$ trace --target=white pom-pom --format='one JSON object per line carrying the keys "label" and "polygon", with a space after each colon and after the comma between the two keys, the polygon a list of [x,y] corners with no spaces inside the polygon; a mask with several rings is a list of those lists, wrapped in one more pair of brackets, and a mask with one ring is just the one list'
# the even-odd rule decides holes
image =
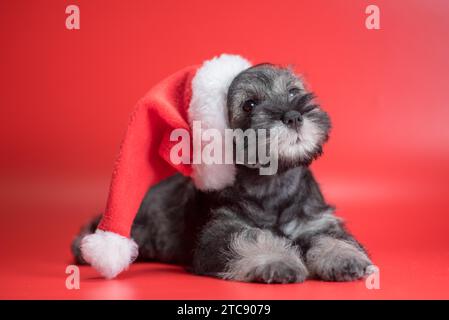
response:
{"label": "white pom-pom", "polygon": [[84,259],[87,262],[97,270],[100,274],[106,278],[111,279],[115,277],[122,271],[127,269],[132,262],[137,258],[138,252],[138,246],[133,240],[122,236],[112,232],[97,229],[95,233],[86,236],[82,239],[80,248]]}

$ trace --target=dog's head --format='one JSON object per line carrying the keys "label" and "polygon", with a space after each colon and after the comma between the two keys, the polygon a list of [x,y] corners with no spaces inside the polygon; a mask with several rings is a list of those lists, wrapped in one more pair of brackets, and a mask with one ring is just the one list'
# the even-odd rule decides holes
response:
{"label": "dog's head", "polygon": [[229,122],[231,129],[264,129],[269,133],[265,143],[268,145],[277,138],[277,156],[280,167],[287,168],[302,165],[307,165],[321,154],[323,144],[327,139],[331,125],[328,115],[314,101],[314,95],[306,90],[303,83],[291,70],[268,64],[261,64],[250,68],[242,72],[234,79],[229,88],[227,100],[229,115]]}

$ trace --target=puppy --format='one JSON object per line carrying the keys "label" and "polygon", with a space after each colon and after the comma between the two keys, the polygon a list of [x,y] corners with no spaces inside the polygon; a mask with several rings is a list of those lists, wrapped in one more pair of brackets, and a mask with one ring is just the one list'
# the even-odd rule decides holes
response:
{"label": "puppy", "polygon": [[[271,134],[266,137],[266,144],[277,141],[278,171],[273,175],[260,175],[256,165],[241,163],[236,165],[237,171],[235,183],[221,191],[203,192],[196,189],[190,178],[177,174],[151,188],[145,197],[134,222],[131,235],[139,246],[139,259],[183,264],[193,273],[246,282],[281,283],[302,282],[309,277],[330,281],[349,281],[358,279],[367,274],[371,262],[363,246],[347,232],[341,219],[335,216],[333,207],[327,204],[308,166],[315,159],[322,154],[322,145],[327,140],[331,126],[329,116],[314,101],[314,95],[307,91],[300,79],[288,69],[268,64],[261,64],[241,72],[230,85],[227,100],[230,127],[234,129],[265,129]],[[99,217],[84,228],[72,244],[73,253],[78,263],[84,263],[79,247],[82,236],[95,231]]]}

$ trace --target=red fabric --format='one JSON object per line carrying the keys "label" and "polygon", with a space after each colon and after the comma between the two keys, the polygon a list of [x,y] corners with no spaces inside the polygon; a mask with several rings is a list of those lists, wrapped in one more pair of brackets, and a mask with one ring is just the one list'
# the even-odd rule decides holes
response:
{"label": "red fabric", "polygon": [[113,232],[129,238],[132,224],[144,195],[148,188],[177,171],[185,175],[191,175],[191,165],[174,165],[169,161],[170,147],[177,142],[170,141],[169,137],[172,130],[178,128],[189,130],[187,112],[191,96],[191,81],[198,67],[189,67],[169,77],[157,85],[143,98],[139,101],[132,115],[115,164],[106,209],[98,228],[102,230]]}

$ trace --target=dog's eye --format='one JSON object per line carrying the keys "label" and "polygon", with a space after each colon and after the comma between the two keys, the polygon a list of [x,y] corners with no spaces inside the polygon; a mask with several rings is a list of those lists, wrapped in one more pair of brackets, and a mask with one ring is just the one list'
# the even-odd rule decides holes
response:
{"label": "dog's eye", "polygon": [[290,97],[294,97],[300,93],[300,89],[295,87],[295,88],[288,89],[290,90],[288,92],[289,96]]}
{"label": "dog's eye", "polygon": [[251,112],[253,108],[257,105],[257,101],[252,99],[245,101],[242,106],[243,110],[246,112]]}

